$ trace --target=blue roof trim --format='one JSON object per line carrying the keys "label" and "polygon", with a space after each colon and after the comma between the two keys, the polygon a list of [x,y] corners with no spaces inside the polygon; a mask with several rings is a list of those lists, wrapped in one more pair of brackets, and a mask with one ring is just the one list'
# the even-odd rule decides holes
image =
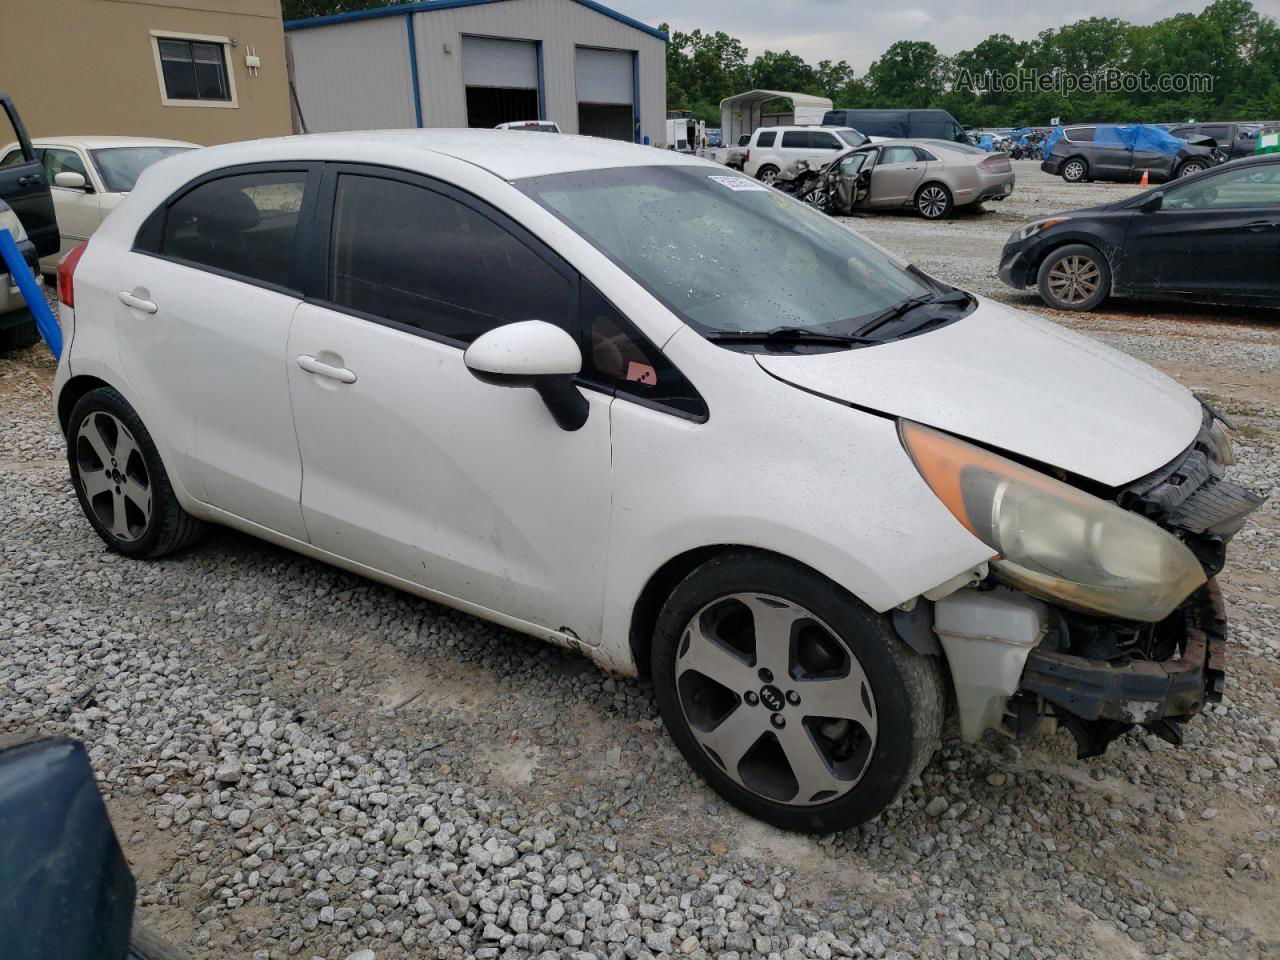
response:
{"label": "blue roof trim", "polygon": [[[457,8],[490,3],[507,2],[509,0],[418,0],[418,2],[405,3],[284,22],[284,29],[288,31],[381,17]],[[666,33],[592,0],[572,0],[577,3],[596,12],[667,42],[669,38]]]}

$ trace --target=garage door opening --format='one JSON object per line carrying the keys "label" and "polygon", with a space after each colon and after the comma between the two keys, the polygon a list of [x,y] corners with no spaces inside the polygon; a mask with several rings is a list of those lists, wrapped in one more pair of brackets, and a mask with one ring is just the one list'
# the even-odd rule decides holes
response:
{"label": "garage door opening", "polygon": [[579,47],[576,51],[575,71],[579,130],[580,134],[634,142],[636,137],[635,82],[635,51]]}
{"label": "garage door opening", "polygon": [[634,138],[634,126],[633,109],[631,105],[579,103],[578,111],[579,131],[582,135],[601,137],[631,142]]}
{"label": "garage door opening", "polygon": [[466,87],[466,102],[468,125],[473,128],[492,128],[502,123],[538,119],[538,99],[536,90],[481,87]]}
{"label": "garage door opening", "polygon": [[462,40],[463,66],[468,126],[474,128],[491,128],[506,122],[540,119],[538,48],[535,42],[486,37],[465,36]]}

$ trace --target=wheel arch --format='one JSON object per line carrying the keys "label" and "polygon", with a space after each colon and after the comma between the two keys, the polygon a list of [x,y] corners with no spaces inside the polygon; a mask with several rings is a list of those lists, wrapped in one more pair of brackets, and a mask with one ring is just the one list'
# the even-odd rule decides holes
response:
{"label": "wheel arch", "polygon": [[1056,251],[1066,246],[1077,245],[1089,246],[1098,252],[1108,264],[1112,271],[1113,279],[1115,274],[1115,269],[1112,256],[1108,249],[1110,245],[1098,242],[1098,236],[1090,235],[1068,235],[1057,238],[1036,254],[1029,267],[1028,272],[1034,285],[1044,261]]}
{"label": "wheel arch", "polygon": [[752,554],[759,557],[781,559],[801,566],[814,575],[856,596],[825,574],[801,560],[780,552],[764,548],[731,543],[723,543],[689,549],[669,559],[651,574],[633,605],[629,629],[630,650],[638,676],[648,678],[650,673],[650,654],[654,630],[662,608],[674,589],[685,577],[711,559],[728,552]]}
{"label": "wheel arch", "polygon": [[105,387],[110,388],[112,385],[97,377],[90,375],[78,375],[70,378],[63,386],[56,400],[56,410],[59,424],[64,435],[68,432],[70,416],[75,405],[81,398],[92,390]]}

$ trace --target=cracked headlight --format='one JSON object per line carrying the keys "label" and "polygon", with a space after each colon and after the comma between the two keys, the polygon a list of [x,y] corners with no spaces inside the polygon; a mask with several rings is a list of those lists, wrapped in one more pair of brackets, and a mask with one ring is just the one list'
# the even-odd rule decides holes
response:
{"label": "cracked headlight", "polygon": [[1061,217],[1047,218],[1033,222],[1015,230],[1010,237],[1009,242],[1016,242],[1028,239],[1052,227],[1067,221],[1070,217],[1063,216]]}
{"label": "cracked headlight", "polygon": [[1151,521],[1048,476],[943,433],[909,421],[900,422],[902,440],[923,478],[946,507],[972,534],[1000,555],[990,563],[1000,579],[1031,594],[1090,613],[1148,622],[1161,621],[1206,580],[1203,568],[1186,545]]}

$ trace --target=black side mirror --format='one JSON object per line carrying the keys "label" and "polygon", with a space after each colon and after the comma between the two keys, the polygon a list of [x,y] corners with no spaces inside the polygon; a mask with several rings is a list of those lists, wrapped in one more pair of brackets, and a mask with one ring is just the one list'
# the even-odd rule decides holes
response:
{"label": "black side mirror", "polygon": [[1143,213],[1152,213],[1161,209],[1163,205],[1163,201],[1164,197],[1163,193],[1155,192],[1139,205],[1138,210]]}

